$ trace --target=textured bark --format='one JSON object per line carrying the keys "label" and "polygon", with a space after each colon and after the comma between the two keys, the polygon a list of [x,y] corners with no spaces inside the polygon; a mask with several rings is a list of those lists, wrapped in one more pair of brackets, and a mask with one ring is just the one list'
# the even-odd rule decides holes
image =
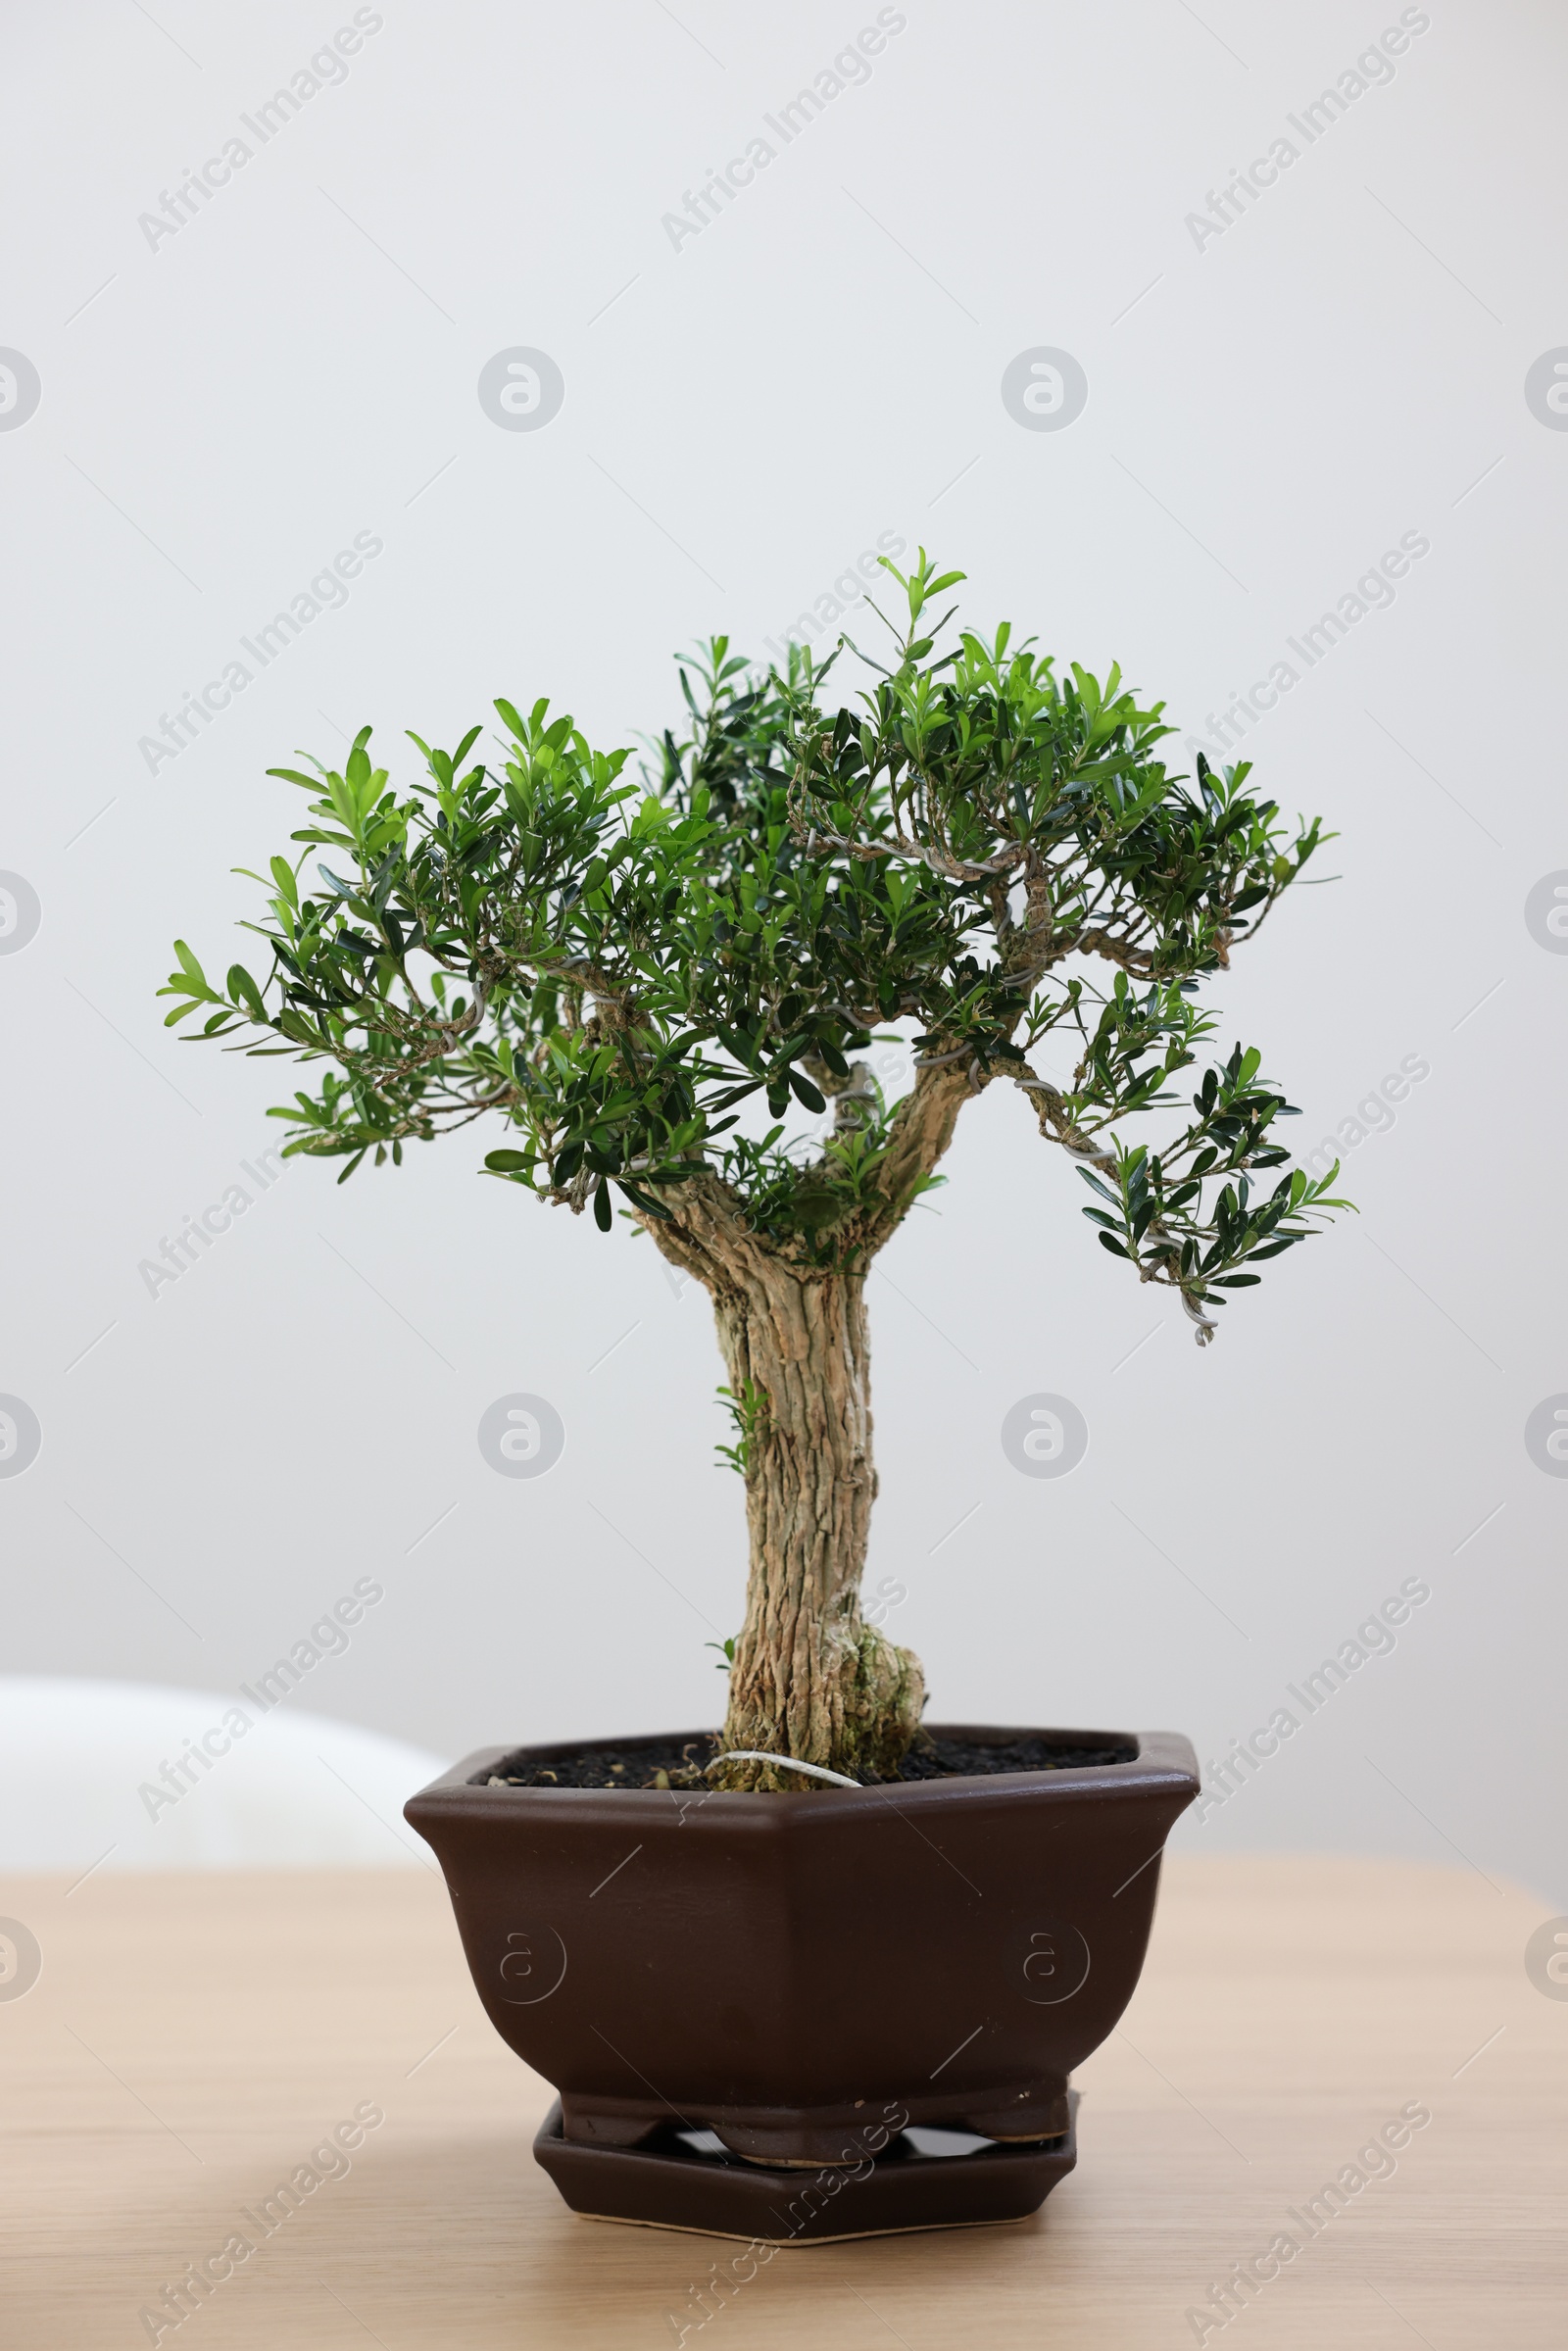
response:
{"label": "textured bark", "polygon": [[[760,1397],[760,1409],[745,1450],[750,1560],[746,1612],[731,1672],[724,1746],[787,1756],[859,1778],[894,1773],[917,1728],[926,1693],[920,1662],[861,1618],[859,1592],[875,1492],[863,1277],[873,1255],[904,1220],[918,1185],[950,1145],[959,1108],[975,1088],[967,1063],[926,1066],[896,1116],[877,1195],[835,1231],[856,1270],[824,1270],[753,1231],[736,1197],[712,1174],[666,1192],[671,1219],[643,1221],[663,1255],[699,1279],[710,1294],[731,1395]],[[733,1764],[712,1775],[713,1785],[802,1790],[805,1777],[755,1764]]]}
{"label": "textured bark", "polygon": [[[745,1395],[748,1382],[766,1398],[749,1444],[746,1484],[751,1561],[747,1610],[731,1675],[725,1747],[761,1749],[858,1776],[894,1773],[918,1724],[925,1692],[919,1661],[862,1621],[859,1597],[876,1479],[872,1463],[867,1334],[862,1282],[852,1275],[804,1279],[774,1264],[714,1302],[719,1338],[734,1394]],[[728,1784],[800,1788],[803,1776],[731,1765]]]}
{"label": "textured bark", "polygon": [[902,1222],[915,1196],[920,1180],[931,1172],[952,1142],[958,1114],[966,1100],[987,1081],[974,1078],[965,1059],[922,1067],[908,1096],[900,1103],[892,1122],[889,1150],[879,1175],[881,1201],[866,1222],[862,1268]]}
{"label": "textured bark", "polygon": [[[746,1613],[731,1673],[724,1745],[787,1756],[858,1777],[894,1771],[918,1724],[925,1693],[920,1664],[861,1618],[859,1593],[876,1482],[872,1461],[867,1331],[861,1276],[808,1268],[760,1240],[746,1224],[738,1203],[714,1178],[700,1178],[668,1196],[675,1221],[647,1223],[662,1253],[702,1281],[712,1298],[720,1347],[733,1395],[760,1394],[760,1408],[747,1446],[746,1493],[750,1560]],[[802,1790],[805,1776],[740,1763],[713,1775],[713,1785]]]}

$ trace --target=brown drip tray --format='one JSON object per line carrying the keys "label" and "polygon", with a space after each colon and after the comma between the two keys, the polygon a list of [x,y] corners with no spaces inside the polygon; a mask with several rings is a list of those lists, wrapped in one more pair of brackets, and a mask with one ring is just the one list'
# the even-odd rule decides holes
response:
{"label": "brown drip tray", "polygon": [[1030,2218],[1075,2163],[1077,2094],[1072,2093],[1066,2133],[1028,2144],[999,2144],[960,2131],[908,2127],[855,2170],[772,2168],[733,2155],[710,2131],[669,2130],[653,2142],[631,2149],[586,2144],[564,2137],[560,2100],[553,2104],[534,2141],[534,2154],[571,2209],[584,2217],[730,2237],[775,2248],[903,2231],[1012,2222]]}

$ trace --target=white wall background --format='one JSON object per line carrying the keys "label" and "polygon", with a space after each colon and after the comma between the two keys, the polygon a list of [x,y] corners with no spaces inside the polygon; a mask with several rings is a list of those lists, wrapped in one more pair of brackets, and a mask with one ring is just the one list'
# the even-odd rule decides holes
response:
{"label": "white wall background", "polygon": [[[870,1575],[907,1588],[890,1625],[924,1655],[940,1716],[1183,1728],[1217,1757],[1412,1575],[1431,1600],[1192,1840],[1408,1853],[1563,1892],[1563,1485],[1526,1452],[1526,1415],[1568,1385],[1560,1250],[1567,964],[1526,928],[1526,894],[1568,861],[1557,717],[1568,441],[1526,405],[1526,370],[1567,338],[1561,130],[1568,25],[1544,0],[1435,0],[1396,67],[1309,147],[1286,122],[1400,19],[1389,0],[1013,5],[912,0],[881,56],[708,229],[674,249],[661,220],[876,16],[861,0],[524,7],[386,0],[357,55],[182,228],[151,245],[138,220],[352,19],[331,0],[89,2],[11,17],[0,76],[8,260],[0,338],[39,371],[37,414],[0,437],[8,688],[0,864],[37,892],[37,936],[0,960],[6,1066],[0,1388],[37,1414],[42,1450],[0,1488],[8,1669],[229,1691],[270,1665],[365,1574],[387,1594],[300,1690],[310,1708],[450,1754],[488,1739],[628,1732],[713,1720],[721,1689],[705,1642],[738,1624],[744,1548],[739,1484],[712,1468],[719,1365],[700,1293],[677,1296],[649,1244],[544,1213],[474,1172],[500,1135],[475,1130],[380,1176],[295,1165],[178,1283],[150,1298],[137,1265],[254,1160],[288,1068],[177,1045],[155,999],[177,932],[222,968],[260,865],[304,805],[264,769],[373,720],[385,755],[546,691],[607,744],[658,729],[677,708],[670,652],[717,626],[755,650],[889,528],[968,569],[968,610],[1163,694],[1185,732],[1256,678],[1405,531],[1431,552],[1252,731],[1261,781],[1338,827],[1335,888],[1295,893],[1217,993],[1230,1035],[1260,1043],[1315,1143],[1409,1054],[1431,1073],[1346,1162],[1361,1216],[1273,1269],[1209,1349],[1090,1242],[1076,1179],[1000,1088],[967,1114],[935,1213],[914,1215],[873,1278],[881,1492]],[[385,551],[196,741],[151,772],[137,745],[361,531]],[[1088,1459],[1060,1482],[1018,1476],[998,1442],[1004,1411],[1034,1391],[1067,1393],[1091,1424]],[[548,1396],[566,1422],[564,1457],[536,1482],[496,1477],[475,1445],[480,1412],[513,1390]],[[1040,344],[1073,353],[1091,393],[1069,429],[1023,431],[999,396],[1006,363]],[[500,431],[475,395],[484,363],[519,344],[554,357],[566,399],[545,430]],[[1185,217],[1282,133],[1304,151],[1244,218],[1199,246]]]}

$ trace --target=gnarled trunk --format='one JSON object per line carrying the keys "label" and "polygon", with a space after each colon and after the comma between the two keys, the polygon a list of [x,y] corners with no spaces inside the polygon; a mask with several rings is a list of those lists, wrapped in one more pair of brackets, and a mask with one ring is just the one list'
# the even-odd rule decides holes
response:
{"label": "gnarled trunk", "polygon": [[[747,1611],[732,1669],[724,1746],[781,1754],[855,1776],[892,1774],[909,1744],[925,1699],[919,1661],[862,1621],[858,1596],[876,1480],[872,1463],[867,1329],[861,1277],[840,1274],[802,1275],[779,1261],[747,1266],[713,1298],[717,1329],[733,1396],[757,1401],[745,1449],[750,1566]],[[732,1764],[721,1775],[727,1786],[803,1788],[805,1776]]]}
{"label": "gnarled trunk", "polygon": [[[926,1694],[920,1661],[863,1621],[858,1597],[876,1480],[872,1464],[864,1269],[903,1220],[920,1183],[949,1146],[961,1102],[986,1080],[949,1056],[924,1067],[893,1119],[876,1194],[843,1237],[858,1272],[820,1270],[758,1234],[738,1198],[710,1171],[667,1192],[665,1214],[642,1219],[663,1256],[702,1282],[711,1298],[731,1391],[751,1424],[744,1441],[750,1566],[746,1614],[731,1671],[724,1747],[784,1756],[858,1778],[894,1773],[917,1729]],[[711,1774],[711,1785],[798,1790],[819,1783],[765,1765],[737,1762]]]}

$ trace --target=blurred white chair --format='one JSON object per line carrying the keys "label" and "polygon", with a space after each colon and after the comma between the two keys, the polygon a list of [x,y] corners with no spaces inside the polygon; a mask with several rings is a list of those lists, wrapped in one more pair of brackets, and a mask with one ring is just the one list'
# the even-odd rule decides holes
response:
{"label": "blurred white chair", "polygon": [[400,1815],[404,1799],[444,1769],[446,1760],[404,1742],[280,1703],[266,1712],[233,1696],[161,1686],[67,1678],[0,1677],[0,1871],[17,1872],[229,1868],[395,1867],[433,1859]]}

